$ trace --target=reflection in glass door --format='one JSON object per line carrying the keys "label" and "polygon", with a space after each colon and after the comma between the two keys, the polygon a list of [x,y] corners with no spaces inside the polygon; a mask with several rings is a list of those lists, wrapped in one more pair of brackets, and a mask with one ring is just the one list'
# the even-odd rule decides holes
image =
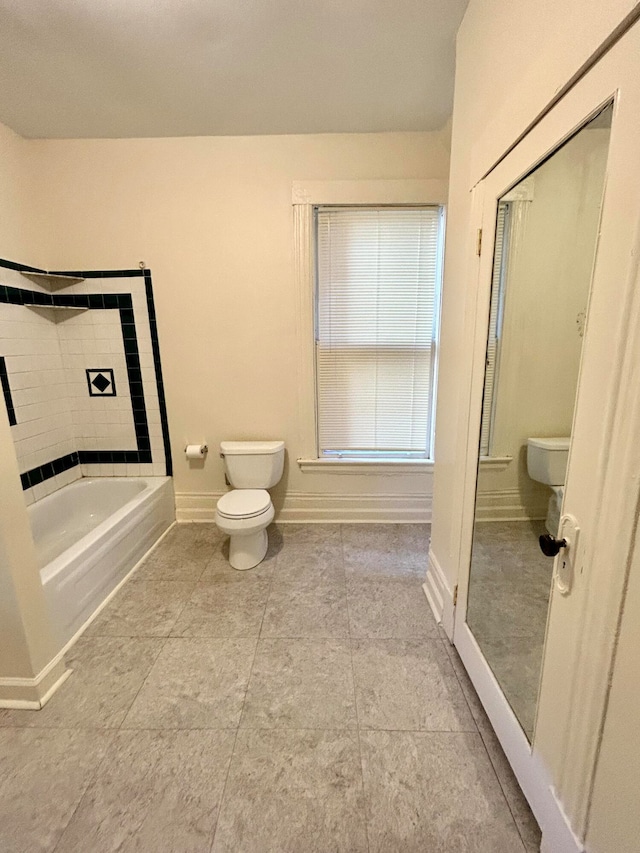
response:
{"label": "reflection in glass door", "polygon": [[558,534],[589,291],[598,233],[613,108],[608,107],[499,200],[498,207],[480,445],[467,623],[528,738],[532,739],[550,593],[553,562],[540,551],[539,536]]}

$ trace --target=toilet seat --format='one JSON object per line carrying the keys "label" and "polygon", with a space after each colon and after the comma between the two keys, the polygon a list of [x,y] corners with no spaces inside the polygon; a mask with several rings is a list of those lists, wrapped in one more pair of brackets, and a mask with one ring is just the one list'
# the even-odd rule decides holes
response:
{"label": "toilet seat", "polygon": [[231,519],[245,519],[254,518],[268,512],[271,506],[271,499],[269,493],[263,489],[235,489],[222,496],[217,503],[217,511],[221,517]]}

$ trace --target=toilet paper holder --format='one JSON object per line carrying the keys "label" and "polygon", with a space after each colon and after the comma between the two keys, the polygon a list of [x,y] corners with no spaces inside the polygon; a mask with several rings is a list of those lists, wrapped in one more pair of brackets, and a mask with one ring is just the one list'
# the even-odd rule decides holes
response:
{"label": "toilet paper holder", "polygon": [[198,445],[195,444],[191,445],[186,445],[184,451],[188,459],[201,459],[205,457],[208,452],[208,446],[205,444]]}

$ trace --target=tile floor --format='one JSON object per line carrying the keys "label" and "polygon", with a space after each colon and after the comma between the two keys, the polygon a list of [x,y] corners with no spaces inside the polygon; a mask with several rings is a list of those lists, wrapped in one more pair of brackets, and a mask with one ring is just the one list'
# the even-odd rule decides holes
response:
{"label": "tile floor", "polygon": [[73,674],[41,712],[0,711],[0,849],[3,853],[135,851],[139,853],[223,853],[426,852],[506,853],[538,850],[539,831],[460,662],[434,622],[421,589],[426,563],[427,525],[285,525],[271,528],[269,558],[249,573],[234,572],[225,560],[225,544],[213,525],[181,525],[174,528],[76,644],[68,658]]}
{"label": "tile floor", "polygon": [[532,739],[537,702],[552,576],[553,560],[543,555],[538,544],[538,536],[546,531],[543,521],[484,522],[475,524],[467,621],[483,653],[528,737]]}

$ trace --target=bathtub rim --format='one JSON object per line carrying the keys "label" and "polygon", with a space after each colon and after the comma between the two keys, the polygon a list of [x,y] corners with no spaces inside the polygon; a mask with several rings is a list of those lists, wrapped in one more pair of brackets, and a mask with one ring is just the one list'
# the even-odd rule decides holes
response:
{"label": "bathtub rim", "polygon": [[[134,509],[172,478],[168,477],[139,477],[81,478],[68,486],[70,488],[84,479],[95,481],[114,481],[136,480],[146,483],[145,488],[138,493],[65,550],[51,561],[47,563],[39,569],[40,579],[43,586],[50,582],[74,560],[82,554],[92,540],[97,540],[116,524],[121,521]],[[55,492],[42,500],[54,497]]]}

